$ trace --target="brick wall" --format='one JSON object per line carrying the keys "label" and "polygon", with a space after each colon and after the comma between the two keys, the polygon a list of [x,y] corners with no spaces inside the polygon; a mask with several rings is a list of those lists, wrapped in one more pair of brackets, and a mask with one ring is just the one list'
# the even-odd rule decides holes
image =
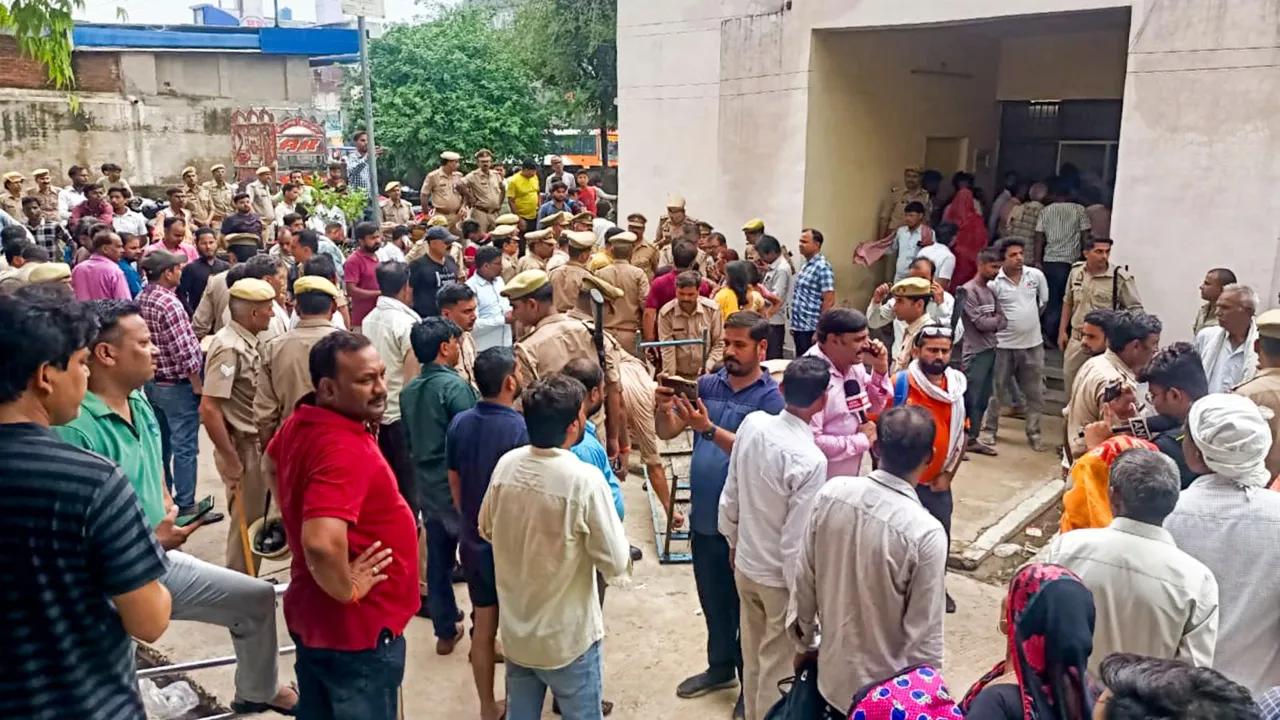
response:
{"label": "brick wall", "polygon": [[[75,52],[73,56],[73,69],[76,79],[76,90],[87,92],[122,92],[122,86],[118,54],[106,52]],[[0,88],[45,89],[51,86],[42,66],[27,56],[20,55],[16,40],[12,36],[0,35]]]}

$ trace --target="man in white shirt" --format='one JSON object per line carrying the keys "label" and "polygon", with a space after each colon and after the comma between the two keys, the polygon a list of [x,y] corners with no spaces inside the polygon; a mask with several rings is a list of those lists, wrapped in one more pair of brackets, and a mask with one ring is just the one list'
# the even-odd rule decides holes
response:
{"label": "man in white shirt", "polygon": [[1272,479],[1264,464],[1272,442],[1270,427],[1257,405],[1245,397],[1221,393],[1208,395],[1193,403],[1187,419],[1188,432],[1183,444],[1187,467],[1203,476],[1181,493],[1176,507],[1163,524],[1181,549],[1207,566],[1219,585],[1220,621],[1213,661],[1214,668],[1256,695],[1280,683],[1280,578],[1273,560],[1280,555],[1280,494],[1265,489]]}
{"label": "man in white shirt", "polygon": [[414,488],[413,471],[400,409],[400,395],[407,380],[417,377],[422,368],[413,352],[410,338],[411,330],[422,319],[410,306],[412,294],[409,283],[409,266],[401,261],[380,264],[375,274],[381,295],[377,298],[374,308],[365,318],[360,329],[371,342],[386,366],[385,379],[387,391],[386,409],[382,417],[378,437],[380,450],[395,474],[401,494],[416,512],[418,505]]}
{"label": "man in white shirt", "polygon": [[108,191],[108,199],[113,211],[112,224],[117,233],[126,233],[144,237],[148,235],[146,220],[141,214],[130,209],[127,204],[126,189],[114,187]]}
{"label": "man in white shirt", "polygon": [[506,658],[507,716],[516,720],[539,718],[548,687],[566,720],[601,718],[602,668],[600,644],[605,631],[596,586],[596,571],[610,584],[629,574],[631,563],[629,545],[606,483],[600,480],[600,471],[568,451],[585,431],[584,386],[570,377],[554,374],[534,382],[521,396],[530,445],[509,451],[497,463],[478,515],[478,534],[492,545],[498,598],[500,635]]}
{"label": "man in white shirt", "polygon": [[719,502],[718,527],[729,543],[740,600],[740,631],[743,660],[743,690],[746,718],[757,720],[776,702],[778,682],[794,674],[794,649],[786,633],[789,590],[794,584],[795,565],[789,561],[798,552],[813,498],[826,480],[827,460],[817,447],[808,421],[825,407],[830,372],[826,363],[816,357],[801,357],[788,365],[780,388],[786,402],[785,410],[777,415],[758,410],[746,416],[737,431],[725,486]]}
{"label": "man in white shirt", "polygon": [[1097,613],[1089,669],[1096,674],[1103,660],[1114,652],[1180,660],[1201,668],[1213,666],[1219,616],[1218,585],[1209,568],[1177,547],[1172,536],[1161,526],[1178,502],[1181,485],[1176,464],[1157,450],[1133,449],[1120,454],[1110,468],[1109,498],[1114,517],[1109,527],[1080,529],[1058,535],[1041,551],[1037,561],[1060,565],[1076,573],[1093,595]]}
{"label": "man in white shirt", "polygon": [[58,216],[64,223],[70,218],[72,209],[85,202],[85,195],[83,189],[90,182],[88,169],[74,164],[68,171],[68,176],[72,184],[60,190],[58,194]]}
{"label": "man in white shirt", "polygon": [[1204,328],[1195,336],[1195,347],[1203,363],[1210,393],[1225,393],[1255,376],[1259,362],[1255,347],[1258,336],[1255,320],[1258,302],[1257,293],[1250,287],[1238,284],[1224,286],[1215,308],[1218,325]]}
{"label": "man in white shirt", "polygon": [[800,653],[817,653],[818,689],[829,706],[828,715],[846,717],[854,692],[873,681],[882,680],[916,664],[940,668],[943,657],[944,580],[948,549],[944,528],[921,504],[914,487],[932,460],[935,426],[929,411],[917,406],[898,406],[883,413],[876,424],[882,465],[866,477],[838,477],[830,479],[817,493],[795,563],[794,618],[791,628]]}
{"label": "man in white shirt", "polygon": [[502,275],[502,249],[492,244],[479,247],[475,256],[474,274],[465,283],[476,293],[477,317],[471,332],[477,353],[492,347],[510,347],[512,343],[512,323],[510,302],[502,293],[504,286]]}
{"label": "man in white shirt", "polygon": [[923,224],[925,212],[923,202],[909,202],[904,209],[904,224],[896,229],[890,252],[895,258],[895,271],[893,281],[896,282],[908,276],[909,269],[917,256],[919,249],[924,243],[924,237],[928,235],[932,244],[933,230]]}
{"label": "man in white shirt", "polygon": [[928,258],[934,266],[933,279],[941,285],[945,291],[950,289],[955,267],[955,257],[952,251],[947,246],[937,242],[933,233],[927,233],[921,238],[915,259]]}
{"label": "man in white shirt", "polygon": [[793,278],[792,268],[777,238],[770,235],[763,235],[756,242],[755,247],[759,261],[765,268],[763,283],[765,288],[782,300],[783,306],[777,309],[768,317],[769,325],[768,344],[766,350],[766,359],[782,359],[786,336],[786,329]]}
{"label": "man in white shirt", "polygon": [[281,188],[281,201],[274,206],[274,221],[277,226],[283,225],[285,216],[297,214],[297,206],[302,195],[303,186],[292,182],[287,182]]}
{"label": "man in white shirt", "polygon": [[1011,237],[1001,241],[997,246],[1003,253],[1004,263],[998,275],[989,285],[999,308],[1007,320],[1006,328],[998,333],[995,363],[995,388],[983,419],[979,442],[994,447],[999,422],[1001,398],[1008,395],[1014,381],[1025,397],[1026,431],[1029,445],[1038,453],[1046,449],[1041,437],[1040,418],[1043,408],[1043,381],[1044,359],[1043,339],[1040,330],[1040,316],[1049,298],[1049,290],[1044,274],[1036,268],[1024,265],[1025,241]]}
{"label": "man in white shirt", "polygon": [[[934,280],[934,263],[927,258],[919,257],[910,265],[909,276],[922,278],[931,282],[931,294],[926,306],[926,314],[931,318],[930,322],[934,322],[950,327],[955,305],[954,296]],[[894,334],[892,350],[895,358],[902,349],[903,336],[907,329],[907,323],[898,318],[894,312],[896,299],[890,296],[890,286],[886,283],[876,288],[866,314],[869,326],[873,329],[883,327],[892,322]],[[958,342],[963,336],[963,326],[958,321],[954,340]]]}

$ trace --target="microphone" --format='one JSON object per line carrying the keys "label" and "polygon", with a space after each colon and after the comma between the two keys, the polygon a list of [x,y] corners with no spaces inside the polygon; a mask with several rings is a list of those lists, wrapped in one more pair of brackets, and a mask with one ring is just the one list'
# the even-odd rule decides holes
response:
{"label": "microphone", "polygon": [[860,425],[868,422],[866,413],[870,408],[869,398],[856,379],[844,381],[843,387],[846,398],[846,404],[847,410],[855,415]]}
{"label": "microphone", "polygon": [[1113,434],[1120,435],[1129,435],[1141,439],[1150,440],[1155,436],[1167,431],[1173,430],[1181,427],[1182,422],[1169,416],[1157,415],[1156,416],[1138,417],[1133,418],[1112,429]]}

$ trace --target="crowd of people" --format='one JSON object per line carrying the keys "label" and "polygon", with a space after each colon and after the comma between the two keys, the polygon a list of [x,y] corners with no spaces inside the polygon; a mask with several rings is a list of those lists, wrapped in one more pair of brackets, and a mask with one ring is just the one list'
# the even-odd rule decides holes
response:
{"label": "crowd of people", "polygon": [[[637,462],[666,512],[666,530],[686,529],[707,641],[705,667],[673,688],[680,698],[737,690],[734,718],[1275,718],[1280,671],[1280,581],[1259,558],[1280,544],[1280,494],[1267,489],[1280,473],[1280,319],[1226,268],[1208,271],[1192,342],[1160,347],[1162,321],[1142,311],[1134,277],[1110,262],[1109,211],[1070,167],[1045,184],[1010,176],[989,209],[965,173],[942,200],[938,174],[911,167],[883,205],[879,240],[859,246],[852,261],[884,276],[865,312],[839,304],[821,230],[803,229],[792,251],[755,218],[742,225],[742,258],[712,224],[692,218],[681,195],[670,195],[652,237],[640,211],[614,227],[610,199],[586,174],[525,162],[509,177],[482,148],[465,176],[453,151],[425,178],[420,211],[389,181],[375,221],[340,218],[305,201],[304,177],[280,184],[269,166],[237,192],[217,164],[208,183],[187,167],[149,235],[120,167],[106,163],[99,183],[75,166],[69,188],[52,188],[45,170],[24,196],[22,174],[5,175],[0,288],[0,581],[5,589],[0,716],[141,718],[131,640],[155,641],[174,617],[227,627],[238,659],[232,710],[351,720],[397,718],[406,664],[405,628],[415,615],[431,621],[437,655],[450,656],[468,633],[453,584],[465,579],[472,613],[469,657],[482,720],[539,718],[549,689],[555,712],[574,720],[610,715],[603,682],[606,587],[625,582],[642,553],[627,540],[621,481]],[[1008,654],[962,697],[945,689],[942,627],[956,605],[945,587],[955,480],[971,455],[995,456],[1004,403],[1020,415],[1033,450],[1060,450],[1069,480],[1060,533],[1012,579],[998,619]],[[195,529],[225,519],[195,492],[202,427],[225,491],[226,548],[221,566],[181,551]],[[258,576],[263,558],[291,558],[283,617],[297,649],[295,686],[279,683],[274,586]],[[1062,438],[1041,434],[1046,348],[1063,351],[1068,400]],[[658,447],[683,434],[692,438],[688,513],[675,504]],[[363,134],[355,152],[325,178],[330,187],[372,187]],[[505,698],[496,689],[495,664],[504,663]],[[781,708],[777,687],[797,677]]]}

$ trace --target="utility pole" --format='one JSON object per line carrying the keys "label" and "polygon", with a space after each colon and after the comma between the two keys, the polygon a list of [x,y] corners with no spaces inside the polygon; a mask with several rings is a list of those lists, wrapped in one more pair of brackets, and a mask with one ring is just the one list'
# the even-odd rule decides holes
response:
{"label": "utility pole", "polygon": [[374,130],[370,67],[366,21],[366,17],[362,14],[357,17],[357,25],[359,37],[359,50],[361,66],[365,123],[365,131],[367,135],[369,184],[368,200],[371,216],[374,222],[381,224],[380,209],[378,202],[379,186],[377,168],[377,148]]}

